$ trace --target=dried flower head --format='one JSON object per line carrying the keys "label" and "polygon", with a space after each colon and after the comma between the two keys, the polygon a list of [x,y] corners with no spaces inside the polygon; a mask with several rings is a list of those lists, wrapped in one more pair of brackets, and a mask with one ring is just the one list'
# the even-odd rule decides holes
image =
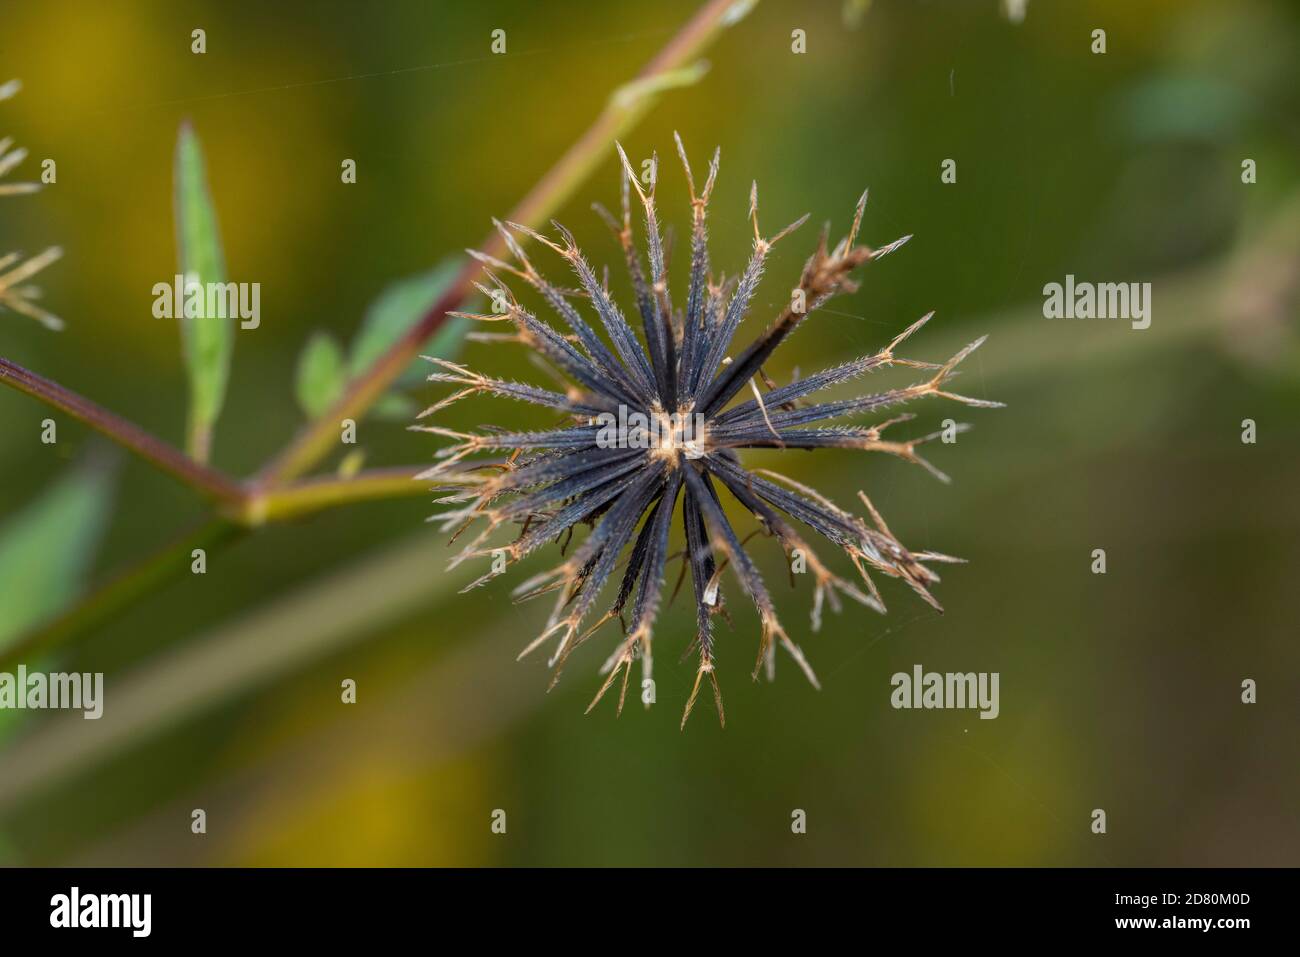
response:
{"label": "dried flower head", "polygon": [[[0,311],[6,308],[36,320],[48,328],[56,330],[63,328],[61,320],[36,304],[41,291],[26,281],[60,257],[63,251],[58,247],[51,247],[38,255],[23,261],[20,252],[0,254]],[[26,159],[27,151],[22,148],[13,148],[13,138],[4,136],[0,141],[0,180]],[[0,183],[0,196],[22,195],[40,190],[40,184],[30,182]],[[0,85],[0,101],[9,99],[21,89],[20,81],[11,80]]]}
{"label": "dried flower head", "polygon": [[[553,430],[517,432],[494,428],[470,435],[428,425],[414,428],[456,440],[422,476],[451,483],[451,493],[439,501],[458,506],[434,518],[457,537],[477,520],[486,526],[452,561],[491,559],[493,568],[468,587],[481,585],[550,540],[569,539],[580,522],[592,530],[563,563],[518,585],[517,598],[557,592],[554,610],[542,633],[525,648],[520,658],[555,636],[550,663],[558,672],[571,653],[607,622],[618,619],[625,634],[601,671],[607,675],[588,711],[622,674],[620,713],[633,661],[639,657],[645,678],[651,674],[652,628],[664,595],[672,526],[679,499],[684,536],[683,573],[689,568],[696,605],[698,670],[682,719],[683,727],[707,675],[722,720],[712,619],[725,611],[720,579],[728,566],[757,610],[762,628],[754,677],[764,668],[772,676],[777,644],[791,655],[815,687],[818,683],[800,648],[782,627],[765,584],[723,507],[723,488],[814,577],[812,628],[818,629],[823,603],[839,611],[841,594],[882,613],[886,608],[868,570],[901,579],[938,610],[928,587],[939,579],[926,563],[958,560],[935,552],[911,552],[899,543],[865,495],[859,493],[873,524],[841,508],[816,491],[777,473],[743,467],[741,449],[856,449],[889,453],[943,476],[918,455],[917,446],[935,436],[894,440],[884,430],[912,417],[903,413],[873,426],[816,425],[935,396],[982,408],[999,405],[947,391],[956,366],[984,341],[977,340],[940,365],[901,358],[896,350],[931,317],[914,322],[881,350],[778,387],[763,371],[774,352],[812,312],[835,294],[856,290],[852,271],[899,248],[908,237],[875,249],[856,243],[866,202],[863,194],[847,235],[832,247],[824,230],[786,307],[754,340],[730,358],[731,344],[752,302],[773,246],[805,221],[801,219],[767,239],[759,228],[756,184],[750,194],[754,252],[737,279],[713,281],[705,221],[720,162],[716,151],[700,192],[678,137],[692,213],[689,278],[684,307],[673,307],[653,181],[645,190],[619,146],[623,168],[621,220],[598,207],[622,246],[645,336],[641,342],[569,232],[556,223],[559,243],[516,223],[495,223],[516,265],[477,252],[490,282],[478,288],[495,303],[493,314],[464,314],[482,322],[510,322],[515,332],[475,338],[522,342],[563,376],[564,392],[492,378],[442,359],[430,380],[460,387],[424,412],[425,417],[470,394],[489,393],[557,410],[566,422]],[[926,370],[923,380],[906,387],[835,401],[805,402],[815,393],[890,365]],[[578,278],[576,291],[551,285],[534,266],[515,234],[528,236],[562,256]],[[862,587],[836,574],[819,558],[793,522],[812,530],[844,551],[862,579]],[[518,303],[501,276],[514,276],[538,292],[569,328],[563,335]],[[579,630],[627,553],[612,605],[585,631]],[[631,189],[644,209],[648,272],[633,241]],[[484,544],[494,529],[521,524],[519,537],[496,549]],[[600,320],[605,338],[596,332],[570,300],[584,300]]]}

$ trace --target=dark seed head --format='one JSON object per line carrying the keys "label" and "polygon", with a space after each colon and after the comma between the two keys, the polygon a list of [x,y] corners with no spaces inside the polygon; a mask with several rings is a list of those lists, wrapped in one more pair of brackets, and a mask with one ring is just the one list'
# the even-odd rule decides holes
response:
{"label": "dark seed head", "polygon": [[[832,247],[824,231],[788,303],[753,341],[736,350],[733,339],[750,309],[772,247],[802,225],[806,216],[766,239],[759,225],[756,185],[751,192],[752,255],[733,283],[713,280],[705,222],[719,163],[716,151],[700,192],[678,138],[691,206],[690,272],[684,304],[674,308],[652,183],[644,187],[623,152],[622,216],[599,209],[623,249],[641,327],[640,338],[567,230],[555,223],[558,242],[517,223],[496,224],[515,263],[477,253],[488,279],[480,288],[496,311],[470,318],[513,325],[509,339],[526,345],[558,372],[563,391],[491,378],[444,360],[430,379],[456,386],[454,394],[425,410],[427,416],[470,394],[490,393],[557,410],[564,421],[553,430],[526,432],[486,429],[474,436],[427,425],[425,430],[457,441],[437,453],[438,464],[423,474],[450,487],[442,501],[455,507],[434,518],[457,536],[479,523],[479,532],[452,561],[453,567],[470,558],[491,562],[490,570],[467,587],[482,585],[548,541],[566,545],[563,563],[518,585],[517,598],[556,592],[554,609],[542,633],[520,655],[553,640],[550,662],[558,674],[570,654],[606,623],[617,619],[625,634],[601,670],[607,676],[588,710],[620,679],[620,712],[634,658],[651,675],[653,625],[664,599],[670,561],[680,558],[695,597],[697,673],[682,721],[688,717],[707,675],[722,720],[713,617],[725,613],[720,579],[728,568],[758,611],[762,631],[754,673],[773,673],[778,644],[790,654],[814,685],[818,683],[800,648],[781,626],[765,584],[722,505],[723,491],[755,516],[761,531],[777,539],[795,570],[812,573],[812,629],[818,629],[824,603],[839,611],[841,595],[881,612],[886,610],[870,571],[901,579],[939,611],[929,588],[939,577],[926,565],[959,559],[903,548],[865,495],[859,493],[871,523],[778,472],[745,469],[739,451],[749,448],[810,449],[845,448],[889,453],[945,477],[916,452],[936,435],[898,440],[885,431],[913,417],[902,413],[875,425],[824,424],[878,412],[931,395],[982,408],[1000,405],[946,390],[955,367],[984,341],[978,339],[941,365],[902,358],[896,350],[931,317],[913,322],[882,349],[778,387],[764,370],[775,351],[815,310],[834,295],[855,290],[854,270],[895,250],[909,237],[875,248],[856,243],[868,197],[863,193],[847,235]],[[834,401],[812,401],[814,394],[882,367],[923,370],[911,386]],[[533,239],[565,258],[577,279],[578,290],[555,287],[540,274],[522,247],[520,236]],[[861,586],[829,569],[803,537],[809,529],[844,552],[861,578]],[[562,333],[521,306],[505,283],[517,279],[536,290],[563,322]],[[633,240],[632,192],[644,210],[646,261]],[[508,524],[522,529],[506,546],[486,545],[495,528]],[[617,577],[611,604],[592,620],[598,596]],[[680,514],[684,548],[672,551],[674,518]],[[569,541],[579,523],[591,530],[576,548]],[[594,311],[600,332],[583,316]]]}

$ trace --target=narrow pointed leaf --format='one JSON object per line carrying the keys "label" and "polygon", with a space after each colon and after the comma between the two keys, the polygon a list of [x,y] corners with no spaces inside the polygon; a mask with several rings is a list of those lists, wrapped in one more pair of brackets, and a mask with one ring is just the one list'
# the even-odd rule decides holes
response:
{"label": "narrow pointed leaf", "polygon": [[[186,281],[225,283],[225,266],[215,211],[209,191],[201,147],[191,126],[186,122],[180,129],[175,158],[175,221],[179,271]],[[180,319],[184,355],[190,383],[190,403],[187,432],[187,449],[196,460],[205,461],[209,458],[212,433],[224,402],[233,350],[235,319],[206,316]],[[178,317],[184,314],[183,301],[174,304]]]}

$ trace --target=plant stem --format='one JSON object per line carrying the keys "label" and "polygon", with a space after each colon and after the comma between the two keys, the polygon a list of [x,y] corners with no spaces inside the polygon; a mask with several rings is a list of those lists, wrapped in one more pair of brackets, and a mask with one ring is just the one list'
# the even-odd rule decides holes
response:
{"label": "plant stem", "polygon": [[256,485],[250,487],[242,512],[245,524],[252,525],[288,520],[331,508],[356,502],[412,496],[428,496],[429,483],[415,481],[414,477],[422,468],[418,466],[397,466],[363,471],[351,478],[328,476],[307,479],[280,486],[268,487]]}
{"label": "plant stem", "polygon": [[32,396],[86,424],[156,467],[194,488],[206,498],[224,504],[239,500],[243,493],[237,481],[219,471],[193,461],[176,448],[133,423],[85,398],[6,359],[0,358],[0,383]]}
{"label": "plant stem", "polygon": [[[709,0],[632,81],[615,93],[597,119],[513,210],[507,219],[535,227],[571,195],[610,148],[614,139],[633,125],[652,105],[659,87],[655,81],[681,68],[721,32],[747,12],[756,0]],[[338,425],[343,419],[357,419],[378,400],[419,352],[421,347],[445,320],[448,312],[457,309],[469,296],[482,268],[478,262],[469,260],[447,292],[397,343],[350,383],[344,394],[326,413],[306,426],[284,451],[261,471],[261,480],[273,486],[303,474],[324,457],[335,444]],[[479,248],[496,257],[504,252],[504,241],[493,232]]]}

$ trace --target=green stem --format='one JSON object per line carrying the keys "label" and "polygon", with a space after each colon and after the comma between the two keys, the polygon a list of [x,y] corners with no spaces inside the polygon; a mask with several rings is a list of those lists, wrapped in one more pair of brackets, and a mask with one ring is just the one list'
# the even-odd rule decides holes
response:
{"label": "green stem", "polygon": [[0,358],[0,383],[32,396],[86,424],[156,467],[195,489],[206,498],[222,504],[238,501],[243,495],[241,487],[234,479],[217,470],[196,462],[174,447],[128,420],[109,411],[90,400],[32,372],[6,359]]}
{"label": "green stem", "polygon": [[428,496],[429,482],[418,482],[413,478],[423,468],[418,466],[400,466],[364,471],[350,478],[323,476],[272,487],[252,486],[242,509],[245,524],[253,525],[288,520],[331,508],[357,502],[413,496]]}
{"label": "green stem", "polygon": [[[550,213],[559,207],[610,151],[613,140],[636,123],[652,105],[660,89],[679,83],[674,75],[724,30],[747,12],[757,0],[709,0],[629,84],[617,90],[596,120],[515,208],[506,219],[532,226],[540,225]],[[261,479],[269,485],[279,484],[306,472],[334,448],[339,421],[357,419],[382,396],[418,353],[425,342],[469,296],[482,268],[476,261],[468,261],[450,288],[416,325],[370,367],[351,382],[345,392],[326,413],[306,426],[281,454],[262,469]],[[494,231],[479,248],[495,257],[504,254],[504,241]],[[698,77],[699,70],[688,75]]]}

